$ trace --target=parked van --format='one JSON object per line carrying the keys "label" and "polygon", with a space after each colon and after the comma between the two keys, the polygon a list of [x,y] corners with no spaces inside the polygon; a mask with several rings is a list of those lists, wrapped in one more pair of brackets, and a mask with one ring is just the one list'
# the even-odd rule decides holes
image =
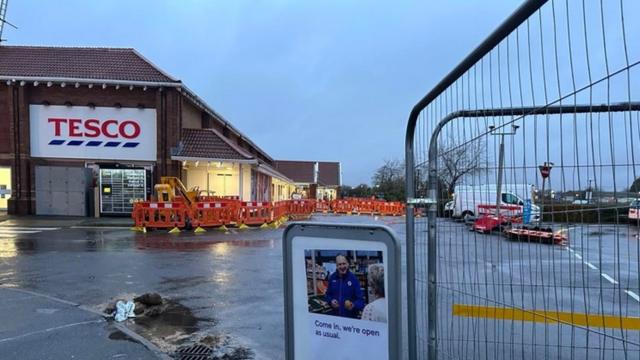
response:
{"label": "parked van", "polygon": [[[455,188],[453,214],[453,218],[461,218],[467,221],[479,216],[484,213],[495,213],[497,185],[493,184],[488,185],[468,186],[459,186]],[[501,206],[500,214],[507,216],[522,216],[527,199],[532,201],[530,222],[536,224],[541,221],[541,214],[539,206],[533,204],[532,197],[532,192],[535,188],[531,185],[527,184],[503,184],[501,191]]]}

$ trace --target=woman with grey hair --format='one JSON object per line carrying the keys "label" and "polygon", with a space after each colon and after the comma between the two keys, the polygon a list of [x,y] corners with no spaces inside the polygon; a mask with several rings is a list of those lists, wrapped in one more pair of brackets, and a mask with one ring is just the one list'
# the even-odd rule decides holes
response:
{"label": "woman with grey hair", "polygon": [[384,268],[382,264],[373,264],[368,267],[368,279],[369,285],[372,289],[375,300],[366,305],[362,313],[361,319],[365,320],[381,322],[387,322],[387,302],[385,296]]}

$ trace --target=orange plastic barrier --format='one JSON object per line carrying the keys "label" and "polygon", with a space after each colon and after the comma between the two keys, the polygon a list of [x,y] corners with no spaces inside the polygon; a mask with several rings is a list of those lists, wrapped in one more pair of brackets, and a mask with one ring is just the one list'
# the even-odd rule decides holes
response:
{"label": "orange plastic barrier", "polygon": [[315,210],[316,212],[320,212],[327,213],[330,209],[330,202],[325,200],[318,200],[316,203]]}
{"label": "orange plastic barrier", "polygon": [[375,204],[375,212],[383,216],[393,216],[397,214],[397,204],[393,202],[384,202],[380,201]]}
{"label": "orange plastic barrier", "polygon": [[199,202],[195,204],[192,213],[191,222],[194,227],[211,227],[224,225],[228,225],[236,221],[237,208],[230,202]]}
{"label": "orange plastic barrier", "polygon": [[289,204],[289,214],[294,215],[303,215],[307,214],[308,205],[306,200],[291,200]]}
{"label": "orange plastic barrier", "polygon": [[353,204],[352,204],[351,200],[334,200],[331,204],[331,208],[334,213],[349,214],[353,212],[354,208]]}
{"label": "orange plastic barrier", "polygon": [[[189,207],[178,196],[174,202],[139,202],[134,204],[132,216],[136,227],[147,228],[183,228],[189,224],[195,227],[215,227],[223,225],[263,225],[288,216],[299,219],[307,217],[314,212],[332,212],[340,214],[379,214],[385,216],[399,216],[405,214],[405,205],[400,202],[387,202],[383,200],[351,198],[330,201],[309,199],[280,201],[276,202],[242,202],[234,198],[208,196],[200,198],[198,202]],[[502,210],[513,210],[506,207]]]}
{"label": "orange plastic barrier", "polygon": [[303,209],[304,207],[305,214],[309,215],[315,211],[316,205],[316,201],[314,200],[304,200],[305,203]]}
{"label": "orange plastic barrier", "polygon": [[241,202],[239,211],[237,224],[254,225],[261,225],[267,223],[273,222],[272,213],[272,204],[269,202]]}
{"label": "orange plastic barrier", "polygon": [[287,201],[278,201],[280,202],[275,202],[273,206],[273,220],[277,220],[288,215],[288,213],[289,205]]}
{"label": "orange plastic barrier", "polygon": [[134,212],[132,213],[136,222],[136,226],[154,228],[171,228],[176,227],[181,228],[185,227],[187,219],[190,217],[190,211],[183,202],[162,203],[150,202],[139,202],[134,205]]}
{"label": "orange plastic barrier", "polygon": [[375,213],[376,201],[374,200],[369,200],[359,199],[357,200],[352,200],[352,204],[354,205],[354,211],[359,214],[373,214]]}

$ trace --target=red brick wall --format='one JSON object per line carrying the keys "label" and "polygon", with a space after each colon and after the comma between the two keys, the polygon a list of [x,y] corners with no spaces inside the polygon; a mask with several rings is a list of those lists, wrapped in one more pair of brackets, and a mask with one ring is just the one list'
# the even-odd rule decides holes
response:
{"label": "red brick wall", "polygon": [[35,164],[44,165],[84,166],[85,160],[30,159],[29,105],[47,102],[52,105],[63,105],[68,102],[75,106],[85,106],[90,105],[112,107],[118,104],[123,107],[135,107],[156,108],[158,125],[158,161],[154,172],[158,178],[165,175],[180,176],[180,163],[171,160],[171,147],[177,146],[180,137],[181,113],[180,94],[174,89],[149,89],[145,92],[140,88],[129,89],[125,87],[116,90],[113,86],[103,89],[98,85],[90,89],[86,85],[76,88],[71,84],[62,89],[58,84],[50,87],[41,84],[36,87],[31,85],[21,86],[17,85],[9,86],[2,84],[0,88],[0,165],[11,166],[13,194],[9,204],[9,212],[13,214],[35,214],[35,192],[34,169]]}
{"label": "red brick wall", "polygon": [[37,87],[27,86],[29,90],[29,96],[28,100],[30,104],[42,104],[43,101],[47,101],[52,105],[64,105],[67,101],[72,103],[75,106],[87,106],[90,102],[98,106],[113,107],[116,103],[120,103],[122,107],[137,107],[140,103],[146,108],[155,108],[155,89],[144,91],[140,88],[129,89],[124,87],[116,90],[113,86],[108,87],[104,90],[99,84],[90,89],[85,85],[78,88],[68,85],[64,89],[57,85],[50,87],[41,84]]}
{"label": "red brick wall", "polygon": [[9,127],[11,119],[11,110],[10,112],[12,106],[10,96],[10,92],[12,88],[3,84],[0,84],[0,154],[4,154],[11,153],[11,149]]}

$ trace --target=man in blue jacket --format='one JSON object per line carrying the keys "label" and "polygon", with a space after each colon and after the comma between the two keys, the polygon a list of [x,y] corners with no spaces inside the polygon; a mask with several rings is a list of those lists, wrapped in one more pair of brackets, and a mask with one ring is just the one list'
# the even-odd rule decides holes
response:
{"label": "man in blue jacket", "polygon": [[337,270],[329,277],[328,286],[325,296],[326,300],[330,305],[332,309],[330,314],[344,317],[357,318],[358,312],[364,308],[364,300],[363,293],[358,280],[354,274],[349,269],[349,264],[347,258],[343,255],[337,255],[336,260]]}

